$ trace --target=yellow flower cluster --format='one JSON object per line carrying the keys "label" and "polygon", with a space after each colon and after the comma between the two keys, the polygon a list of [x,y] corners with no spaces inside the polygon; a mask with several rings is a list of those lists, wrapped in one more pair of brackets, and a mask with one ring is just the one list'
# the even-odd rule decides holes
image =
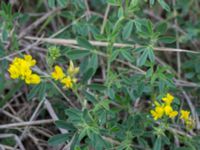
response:
{"label": "yellow flower cluster", "polygon": [[74,65],[72,61],[70,61],[70,64],[67,70],[67,75],[64,73],[61,67],[56,65],[54,68],[54,70],[51,74],[52,78],[56,80],[56,81],[59,80],[63,85],[64,83],[64,87],[67,88],[72,88],[75,82],[76,84],[77,80],[75,77],[75,76],[79,71],[79,67],[74,67]]}
{"label": "yellow flower cluster", "polygon": [[166,117],[172,118],[176,117],[178,114],[178,112],[174,110],[173,109],[171,105],[174,99],[174,97],[170,94],[168,92],[166,96],[162,98],[163,103],[160,104],[160,103],[156,101],[155,104],[156,108],[155,106],[155,109],[150,111],[151,115],[153,116],[154,120],[157,120],[163,117],[164,116],[168,116]]}
{"label": "yellow flower cluster", "polygon": [[30,55],[24,55],[24,58],[15,57],[11,64],[10,65],[8,69],[9,74],[10,72],[10,76],[12,79],[16,79],[19,78],[25,81],[25,83],[30,84],[39,84],[40,82],[40,76],[39,76],[36,74],[32,73],[31,67],[32,67],[36,64],[36,60],[32,59],[32,56]]}

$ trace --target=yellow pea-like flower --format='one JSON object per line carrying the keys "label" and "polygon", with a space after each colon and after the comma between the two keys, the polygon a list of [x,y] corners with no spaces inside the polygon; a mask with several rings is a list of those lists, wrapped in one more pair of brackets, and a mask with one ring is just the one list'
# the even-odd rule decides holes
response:
{"label": "yellow pea-like flower", "polygon": [[169,117],[172,118],[176,117],[178,114],[178,112],[177,111],[173,111],[169,113]]}
{"label": "yellow pea-like flower", "polygon": [[167,105],[164,107],[165,113],[168,117],[173,118],[177,116],[178,114],[178,112],[173,110],[173,108],[169,105]]}
{"label": "yellow pea-like flower", "polygon": [[154,109],[156,110],[151,110],[150,112],[154,119],[155,120],[159,119],[160,117],[161,119],[164,114],[164,110],[163,107],[158,106]]}
{"label": "yellow pea-like flower", "polygon": [[54,71],[54,73],[53,71],[51,75],[53,79],[58,80],[62,80],[63,79],[65,75],[61,67],[59,66],[55,66]]}
{"label": "yellow pea-like flower", "polygon": [[30,75],[25,78],[25,82],[28,84],[39,84],[41,80],[40,81],[40,77],[36,74],[32,74]]}
{"label": "yellow pea-like flower", "polygon": [[190,112],[185,110],[181,110],[181,117],[179,117],[185,121],[189,120],[189,118]]}
{"label": "yellow pea-like flower", "polygon": [[17,65],[20,64],[23,59],[16,57],[15,57],[12,62],[13,65]]}
{"label": "yellow pea-like flower", "polygon": [[66,77],[61,80],[61,83],[63,83],[65,88],[72,88],[73,86],[73,79],[69,76]]}
{"label": "yellow pea-like flower", "polygon": [[32,71],[26,63],[22,63],[19,69],[20,71],[21,79],[25,79],[26,77],[31,75],[32,73]]}
{"label": "yellow pea-like flower", "polygon": [[173,101],[174,100],[174,96],[169,93],[167,93],[167,95],[161,99],[165,102],[166,105],[170,105]]}
{"label": "yellow pea-like flower", "polygon": [[30,55],[24,55],[24,59],[30,67],[35,65],[36,64],[36,60],[32,59],[32,56]]}
{"label": "yellow pea-like flower", "polygon": [[8,70],[9,74],[10,72],[10,76],[12,79],[16,79],[19,78],[20,74],[19,70],[18,69],[15,65],[11,64]]}
{"label": "yellow pea-like flower", "polygon": [[165,114],[168,115],[173,111],[172,107],[168,105],[167,104],[164,108]]}

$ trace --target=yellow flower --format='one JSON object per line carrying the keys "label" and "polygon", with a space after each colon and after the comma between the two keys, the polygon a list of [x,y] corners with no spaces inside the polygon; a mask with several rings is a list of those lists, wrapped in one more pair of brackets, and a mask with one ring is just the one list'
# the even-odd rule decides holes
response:
{"label": "yellow flower", "polygon": [[70,59],[70,64],[67,71],[68,74],[73,77],[74,76],[79,72],[79,67],[74,67],[74,65],[72,61]]}
{"label": "yellow flower", "polygon": [[73,86],[73,79],[69,76],[66,77],[61,80],[61,83],[63,83],[65,88],[72,88]]}
{"label": "yellow flower", "polygon": [[40,81],[40,77],[36,74],[32,74],[30,75],[25,78],[25,82],[28,84],[39,84],[41,80]]}
{"label": "yellow flower", "polygon": [[32,74],[31,66],[34,66],[36,62],[36,61],[31,58],[33,57],[29,55],[25,55],[24,58],[24,59],[16,57],[15,57],[13,61],[10,65],[8,69],[9,74],[10,72],[10,76],[12,79],[16,79],[19,78],[23,80],[28,84],[36,84],[40,83],[40,77],[36,74]]}
{"label": "yellow flower", "polygon": [[19,70],[18,69],[15,65],[11,64],[9,67],[8,72],[10,73],[10,77],[13,79],[19,78],[20,74]]}
{"label": "yellow flower", "polygon": [[167,105],[164,107],[165,113],[168,117],[173,118],[177,116],[178,114],[178,112],[173,110],[173,108],[169,105]]}
{"label": "yellow flower", "polygon": [[53,71],[51,75],[52,77],[53,78],[56,80],[62,80],[64,78],[65,74],[63,72],[62,68],[58,66],[55,66],[54,71],[54,73]]}
{"label": "yellow flower", "polygon": [[158,106],[154,109],[156,110],[151,110],[150,112],[152,115],[154,119],[155,120],[159,119],[160,117],[161,119],[164,113],[164,111],[163,107],[159,106]]}
{"label": "yellow flower", "polygon": [[23,59],[16,57],[15,57],[12,62],[13,65],[19,65],[20,63]]}
{"label": "yellow flower", "polygon": [[61,67],[57,66],[55,66],[54,71],[54,73],[53,71],[51,75],[55,80],[59,80],[63,85],[64,83],[64,87],[67,88],[72,88],[74,83],[78,82],[77,81],[77,78],[75,78],[75,75],[78,73],[79,69],[78,67],[74,67],[74,65],[72,61],[70,61],[70,63],[69,67],[67,71],[67,75],[66,76]]}
{"label": "yellow flower", "polygon": [[181,110],[181,117],[180,118],[187,122],[189,119],[190,112],[185,110]]}
{"label": "yellow flower", "polygon": [[165,104],[169,105],[173,102],[174,98],[174,96],[169,93],[167,93],[167,95],[161,99],[165,102]]}
{"label": "yellow flower", "polygon": [[167,105],[164,107],[164,108],[165,113],[168,117],[169,115],[173,110],[171,106]]}
{"label": "yellow flower", "polygon": [[178,114],[178,112],[177,111],[173,111],[169,113],[169,117],[172,118],[176,117]]}
{"label": "yellow flower", "polygon": [[36,64],[36,60],[32,59],[32,56],[30,55],[24,55],[24,59],[30,67],[35,65]]}
{"label": "yellow flower", "polygon": [[20,74],[21,75],[21,79],[25,79],[26,77],[31,75],[32,74],[32,70],[31,70],[26,62],[22,62],[19,68]]}

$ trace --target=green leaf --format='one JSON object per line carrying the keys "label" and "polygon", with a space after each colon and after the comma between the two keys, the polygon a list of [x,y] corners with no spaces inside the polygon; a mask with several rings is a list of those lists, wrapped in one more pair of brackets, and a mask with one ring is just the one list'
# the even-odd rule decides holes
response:
{"label": "green leaf", "polygon": [[112,5],[119,6],[120,6],[120,1],[118,0],[107,0],[108,3]]}
{"label": "green leaf", "polygon": [[124,49],[120,51],[123,57],[130,62],[134,62],[134,57],[133,59],[132,55],[128,50]]}
{"label": "green leaf", "polygon": [[116,98],[115,97],[115,91],[111,88],[110,87],[107,91],[108,96],[112,99]]}
{"label": "green leaf", "polygon": [[131,21],[128,21],[130,22],[127,22],[123,29],[122,35],[124,39],[126,39],[130,37],[133,27],[133,23],[135,22]]}
{"label": "green leaf", "polygon": [[89,50],[94,50],[95,48],[94,49],[93,45],[90,44],[85,38],[79,37],[77,39],[78,44],[83,47]]}
{"label": "green leaf", "polygon": [[155,142],[154,145],[153,150],[161,150],[161,139],[162,138],[158,137]]}
{"label": "green leaf", "polygon": [[132,119],[134,120],[131,121],[133,124],[132,132],[134,136],[139,136],[143,135],[144,131],[145,131],[144,126],[144,118],[141,116],[143,115],[138,114],[134,115]]}
{"label": "green leaf", "polygon": [[68,134],[58,134],[54,136],[49,139],[48,142],[49,145],[53,146],[64,143],[65,142],[69,139],[69,138]]}
{"label": "green leaf", "polygon": [[194,142],[198,144],[200,144],[200,135],[197,135],[193,137]]}
{"label": "green leaf", "polygon": [[150,0],[150,5],[154,5],[155,1],[156,0]]}
{"label": "green leaf", "polygon": [[81,111],[77,109],[69,108],[70,109],[67,109],[66,108],[65,113],[69,118],[68,117],[69,121],[71,121],[74,125],[75,123],[79,123],[83,120],[81,120],[82,116],[82,111]]}
{"label": "green leaf", "polygon": [[137,138],[140,145],[143,145],[144,149],[150,149],[150,148],[147,141],[143,138],[141,137],[139,137]]}
{"label": "green leaf", "polygon": [[30,91],[27,96],[27,99],[30,100],[35,97],[36,97],[40,90],[40,83],[39,85],[33,86],[33,87]]}
{"label": "green leaf", "polygon": [[[70,150],[76,150],[76,149],[78,147],[77,144],[78,146],[78,142],[79,134],[77,133],[75,133],[73,140],[70,146]],[[80,150],[78,148],[77,150]]]}
{"label": "green leaf", "polygon": [[90,137],[91,141],[91,143],[93,146],[95,150],[97,150],[110,149],[106,146],[108,145],[100,135],[95,133],[92,133]]}
{"label": "green leaf", "polygon": [[90,58],[89,65],[88,63],[89,68],[93,68],[94,73],[95,73],[98,67],[98,55],[96,54],[92,54],[92,57]]}
{"label": "green leaf", "polygon": [[30,91],[27,96],[27,99],[30,100],[35,97],[37,97],[39,100],[43,100],[44,97],[46,92],[46,82],[41,82],[40,84],[36,85],[34,85],[32,89]]}
{"label": "green leaf", "polygon": [[90,88],[92,88],[90,89],[101,91],[106,89],[106,86],[105,86],[101,84],[94,83],[86,86]]}
{"label": "green leaf", "polygon": [[98,102],[95,97],[96,96],[92,95],[93,94],[86,91],[84,91],[84,94],[87,100],[94,104],[96,104]]}
{"label": "green leaf", "polygon": [[167,23],[163,22],[159,23],[156,27],[156,31],[158,31],[161,35],[165,33],[167,30]]}
{"label": "green leaf", "polygon": [[43,100],[45,96],[46,92],[46,82],[42,82],[40,85],[39,93],[38,94],[38,98],[39,100]]}
{"label": "green leaf", "polygon": [[83,75],[82,79],[82,83],[86,83],[93,75],[94,73],[94,69],[93,68],[89,68]]}
{"label": "green leaf", "polygon": [[152,47],[149,47],[147,48],[148,52],[148,56],[151,62],[154,62],[155,58],[154,51]]}
{"label": "green leaf", "polygon": [[164,9],[169,12],[170,12],[170,8],[168,4],[163,0],[158,0],[159,3],[162,7]]}
{"label": "green leaf", "polygon": [[7,41],[8,37],[8,33],[6,29],[3,29],[2,33],[2,37],[3,41]]}
{"label": "green leaf", "polygon": [[120,52],[119,50],[114,50],[116,51],[112,52],[110,59],[110,62],[114,61],[116,59]]}
{"label": "green leaf", "polygon": [[141,0],[132,0],[128,8],[129,10],[133,12],[139,10],[140,8],[140,4]]}
{"label": "green leaf", "polygon": [[172,43],[176,41],[176,38],[172,37],[160,37],[159,40],[159,42],[168,43]]}
{"label": "green leaf", "polygon": [[67,3],[67,0],[57,0],[58,5],[61,7],[66,7]]}
{"label": "green leaf", "polygon": [[71,50],[67,52],[67,56],[71,59],[74,60],[75,59],[79,59],[86,56],[90,54],[90,51],[86,50]]}
{"label": "green leaf", "polygon": [[147,59],[148,54],[148,50],[145,49],[142,54],[139,58],[138,61],[138,65],[140,66],[144,65]]}
{"label": "green leaf", "polygon": [[48,3],[49,7],[53,8],[54,6],[55,8],[55,0],[48,0]]}
{"label": "green leaf", "polygon": [[147,30],[149,34],[153,34],[153,25],[151,21],[149,20],[147,20],[145,25],[147,28]]}
{"label": "green leaf", "polygon": [[71,124],[67,122],[62,120],[57,120],[59,121],[55,121],[56,126],[59,128],[66,129],[68,132],[68,130],[73,131],[75,130],[74,126]]}
{"label": "green leaf", "polygon": [[155,33],[153,31],[153,26],[151,21],[146,19],[134,19],[134,21],[136,28],[137,32],[140,36],[144,38],[148,38],[154,35]]}
{"label": "green leaf", "polygon": [[109,110],[110,109],[109,104],[112,102],[109,100],[102,100],[100,103],[101,107],[102,106],[107,110]]}
{"label": "green leaf", "polygon": [[150,68],[146,71],[146,77],[148,78],[152,77],[153,73],[153,68],[152,67]]}
{"label": "green leaf", "polygon": [[134,24],[135,22],[136,29],[138,32],[142,32],[142,26],[145,22],[144,19],[134,19]]}

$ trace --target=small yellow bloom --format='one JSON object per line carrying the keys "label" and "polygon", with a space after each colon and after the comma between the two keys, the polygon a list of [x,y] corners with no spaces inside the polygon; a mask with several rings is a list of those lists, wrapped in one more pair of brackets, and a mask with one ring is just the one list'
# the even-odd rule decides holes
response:
{"label": "small yellow bloom", "polygon": [[174,96],[169,93],[167,93],[167,95],[161,99],[168,105],[169,105],[173,102],[174,98]]}
{"label": "small yellow bloom", "polygon": [[28,67],[26,63],[22,63],[19,69],[21,77],[21,79],[25,79],[26,77],[31,75],[32,74],[32,70]]}
{"label": "small yellow bloom", "polygon": [[19,70],[18,69],[15,65],[11,64],[9,67],[8,72],[10,73],[10,77],[13,79],[15,79],[19,78],[20,74]]}
{"label": "small yellow bloom", "polygon": [[173,111],[169,113],[169,117],[172,118],[176,117],[178,114],[178,112],[177,111]]}
{"label": "small yellow bloom", "polygon": [[165,113],[168,117],[169,115],[173,110],[171,106],[170,105],[166,105],[164,108]]}
{"label": "small yellow bloom", "polygon": [[72,88],[73,86],[73,79],[69,76],[66,77],[61,80],[61,83],[63,83],[65,88]]}
{"label": "small yellow bloom", "polygon": [[74,67],[74,65],[72,61],[70,59],[70,64],[67,71],[68,74],[73,77],[74,76],[79,72],[79,67]]}
{"label": "small yellow bloom", "polygon": [[25,78],[25,82],[28,84],[39,84],[41,80],[40,81],[40,76],[39,76],[36,74],[32,74],[30,75]]}
{"label": "small yellow bloom", "polygon": [[181,117],[179,117],[185,121],[188,121],[189,119],[190,112],[185,110],[181,110]]}
{"label": "small yellow bloom", "polygon": [[17,66],[21,64],[24,60],[21,58],[15,57],[13,60],[12,64]]}
{"label": "small yellow bloom", "polygon": [[165,113],[168,117],[173,118],[177,116],[178,114],[178,112],[173,110],[173,108],[169,105],[167,105],[164,107]]}
{"label": "small yellow bloom", "polygon": [[163,114],[164,114],[164,110],[163,107],[158,106],[154,109],[156,110],[151,110],[150,112],[152,115],[154,119],[154,120],[158,120],[156,119],[162,118]]}
{"label": "small yellow bloom", "polygon": [[55,72],[52,72],[51,76],[52,74],[52,78],[54,78],[56,80],[62,80],[64,78],[65,74],[63,72],[62,68],[58,66],[55,66],[54,71]]}
{"label": "small yellow bloom", "polygon": [[30,67],[34,66],[36,64],[36,60],[32,59],[32,56],[30,55],[24,55],[24,59]]}

